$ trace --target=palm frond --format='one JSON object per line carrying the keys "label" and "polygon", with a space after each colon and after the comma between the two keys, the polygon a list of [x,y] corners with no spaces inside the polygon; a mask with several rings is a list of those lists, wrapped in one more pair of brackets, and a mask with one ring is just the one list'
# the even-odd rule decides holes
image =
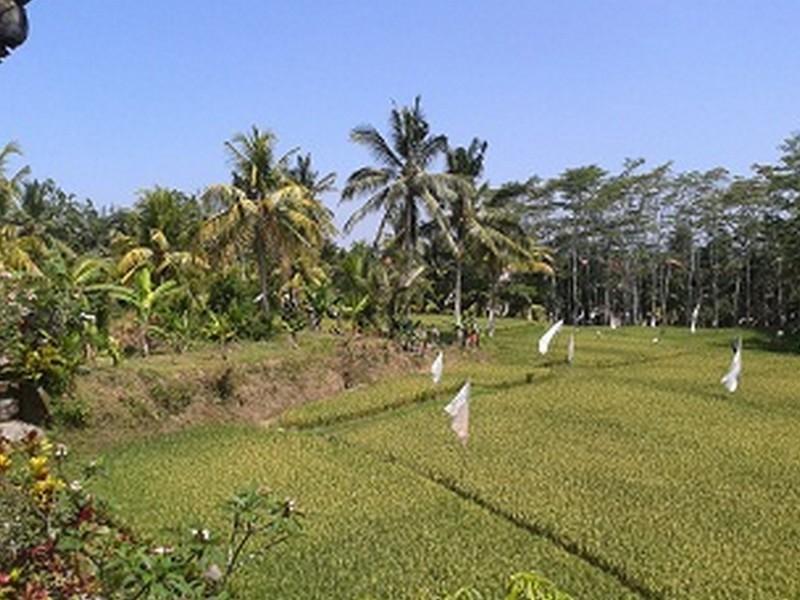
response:
{"label": "palm frond", "polygon": [[390,194],[392,187],[387,187],[372,196],[357,210],[349,217],[344,226],[344,232],[349,234],[357,224],[370,214],[378,211],[384,208],[387,199]]}
{"label": "palm frond", "polygon": [[153,229],[150,233],[150,238],[151,242],[156,249],[160,252],[166,252],[170,249],[170,244],[164,232],[159,229]]}
{"label": "palm frond", "polygon": [[117,271],[121,276],[121,282],[126,283],[138,269],[149,263],[152,258],[154,253],[150,248],[142,247],[138,247],[130,250],[117,262]]}
{"label": "palm frond", "polygon": [[92,257],[87,257],[79,260],[72,268],[70,276],[74,284],[79,285],[84,285],[103,274],[107,268],[107,264],[104,260]]}
{"label": "palm frond", "polygon": [[369,193],[372,193],[387,185],[394,177],[394,170],[387,168],[380,169],[371,167],[364,167],[359,169],[350,175],[344,188],[341,195],[341,200],[349,200],[355,197]]}
{"label": "palm frond", "polygon": [[402,161],[395,153],[384,138],[373,126],[367,125],[363,125],[355,128],[351,131],[350,137],[353,142],[365,146],[377,161],[395,169],[402,169],[403,165]]}

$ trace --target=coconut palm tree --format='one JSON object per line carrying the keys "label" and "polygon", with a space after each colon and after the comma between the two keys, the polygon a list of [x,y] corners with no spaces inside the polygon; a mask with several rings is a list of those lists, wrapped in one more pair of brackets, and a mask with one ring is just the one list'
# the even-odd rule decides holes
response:
{"label": "coconut palm tree", "polygon": [[30,169],[26,165],[10,177],[6,174],[10,158],[15,155],[21,155],[21,149],[17,143],[11,142],[0,148],[0,268],[40,275],[41,271],[39,264],[48,253],[48,245],[30,225],[36,225],[35,221],[18,218],[19,202],[23,195],[25,178],[29,175]]}
{"label": "coconut palm tree", "polygon": [[312,193],[315,197],[319,197],[321,194],[334,191],[336,173],[331,172],[321,177],[318,171],[314,170],[310,153],[304,156],[300,155],[296,156],[295,166],[288,170],[289,177],[299,184],[303,186]]}
{"label": "coconut palm tree", "polygon": [[[468,147],[459,147],[448,150],[447,158],[448,184],[453,192],[447,204],[448,218],[455,264],[454,315],[459,336],[463,335],[462,316],[462,278],[464,262],[467,252],[471,250],[493,266],[516,264],[518,269],[528,263],[532,269],[545,270],[546,264],[538,259],[538,253],[530,244],[520,224],[519,206],[503,193],[492,189],[487,183],[479,184],[479,180],[483,173],[487,142],[474,138]],[[501,273],[494,273],[490,267],[491,279],[489,294],[489,311],[493,315],[496,290]]]}
{"label": "coconut palm tree", "polygon": [[490,236],[498,236],[494,244],[494,251],[486,252],[487,247],[481,236],[472,239],[470,252],[482,257],[489,281],[488,302],[491,324],[501,286],[511,281],[514,275],[538,274],[553,277],[555,273],[552,266],[553,259],[549,252],[537,244],[523,225],[526,208],[520,202],[514,185],[493,190],[484,187],[477,197],[476,204],[477,219]]}
{"label": "coconut palm tree", "polygon": [[189,250],[174,250],[163,231],[154,228],[150,233],[149,243],[145,245],[136,245],[134,239],[119,233],[112,238],[111,245],[121,256],[116,265],[116,269],[122,283],[126,284],[141,268],[148,267],[159,278],[166,275],[176,276],[187,271],[204,271],[210,268],[205,258],[201,253]]}
{"label": "coconut palm tree", "polygon": [[186,273],[202,271],[208,269],[208,264],[196,240],[201,221],[200,207],[194,198],[188,197],[176,190],[157,187],[141,191],[125,231],[116,231],[111,237],[111,248],[117,259],[117,270],[123,284],[127,283],[139,269],[148,266],[157,280],[163,277],[176,277]]}
{"label": "coconut palm tree", "polygon": [[315,256],[325,239],[334,233],[331,215],[312,191],[292,178],[287,165],[288,158],[294,151],[277,160],[274,153],[275,137],[271,132],[263,132],[254,126],[249,134],[238,134],[226,144],[233,163],[233,185],[222,184],[210,186],[205,194],[204,201],[208,206],[216,207],[216,214],[206,221],[201,231],[201,239],[213,246],[218,253],[228,257],[232,251],[238,255],[249,248],[255,256],[258,270],[260,289],[259,300],[265,314],[269,314],[269,279],[274,268],[286,278],[291,273],[294,265]]}
{"label": "coconut palm tree", "polygon": [[[451,229],[452,238],[455,243],[454,250],[456,276],[454,292],[454,317],[459,337],[463,336],[462,317],[462,286],[463,264],[467,240],[470,235],[486,235],[476,217],[474,202],[479,193],[476,184],[483,171],[485,154],[488,146],[487,142],[474,138],[468,148],[460,147],[448,150],[447,157],[447,172],[457,178],[450,182],[456,194],[449,204],[449,225]],[[495,249],[490,240],[489,247]]]}
{"label": "coconut palm tree", "polygon": [[449,236],[442,204],[443,197],[447,195],[446,178],[439,174],[428,172],[435,159],[447,150],[447,138],[443,135],[433,135],[422,111],[419,95],[410,107],[394,107],[390,114],[390,132],[387,139],[372,125],[363,125],[353,129],[350,136],[352,141],[368,149],[379,165],[362,167],[351,174],[342,192],[343,202],[358,197],[366,197],[364,204],[350,217],[345,226],[346,233],[370,213],[383,212],[376,239],[380,241],[389,226],[407,261],[412,262],[417,251],[421,206],[436,221],[445,235]]}
{"label": "coconut palm tree", "polygon": [[38,237],[24,234],[18,225],[12,224],[1,224],[0,229],[0,270],[7,270],[23,272],[33,275],[41,275],[40,264],[48,253],[47,245]]}

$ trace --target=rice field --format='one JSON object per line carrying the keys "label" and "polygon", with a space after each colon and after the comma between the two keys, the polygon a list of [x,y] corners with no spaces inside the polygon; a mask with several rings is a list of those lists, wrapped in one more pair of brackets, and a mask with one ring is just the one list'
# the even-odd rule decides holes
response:
{"label": "rice field", "polygon": [[[158,536],[166,527],[189,526],[201,519],[215,523],[215,506],[239,486],[255,481],[295,496],[307,515],[305,533],[262,562],[252,564],[236,581],[237,592],[247,598],[435,598],[469,584],[492,596],[511,573],[526,570],[539,572],[576,598],[800,598],[800,410],[799,355],[774,351],[774,340],[752,332],[744,334],[744,370],[740,389],[729,395],[718,382],[730,359],[729,340],[739,332],[667,329],[659,334],[648,328],[582,328],[576,332],[576,360],[571,367],[565,361],[568,329],[556,338],[547,357],[538,356],[535,347],[543,328],[509,319],[478,354],[445,358],[445,378],[436,388],[424,374],[410,374],[295,409],[270,428],[227,426],[197,428],[149,442],[137,442],[111,449],[105,458],[109,476],[100,490],[136,528]],[[468,448],[457,444],[442,408],[467,377],[473,384]]]}

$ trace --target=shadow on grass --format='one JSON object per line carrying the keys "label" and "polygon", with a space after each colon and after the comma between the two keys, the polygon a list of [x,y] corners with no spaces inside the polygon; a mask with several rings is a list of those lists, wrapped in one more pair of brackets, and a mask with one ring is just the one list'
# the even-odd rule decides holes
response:
{"label": "shadow on grass", "polygon": [[748,331],[743,337],[743,347],[773,353],[800,355],[800,334],[778,336],[778,332],[766,330]]}

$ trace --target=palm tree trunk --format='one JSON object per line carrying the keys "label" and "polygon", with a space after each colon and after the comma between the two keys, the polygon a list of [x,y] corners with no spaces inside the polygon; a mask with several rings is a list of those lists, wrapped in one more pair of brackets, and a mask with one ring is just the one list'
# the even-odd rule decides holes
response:
{"label": "palm tree trunk", "polygon": [[463,260],[459,253],[456,259],[456,277],[454,295],[454,315],[458,337],[460,342],[464,336],[462,321],[462,282]]}
{"label": "palm tree trunk", "polygon": [[269,316],[270,309],[268,293],[269,289],[268,269],[266,251],[266,241],[264,235],[263,228],[257,225],[255,226],[254,249],[256,256],[259,275],[260,291],[260,303],[265,316]]}
{"label": "palm tree trunk", "polygon": [[405,229],[405,235],[404,244],[407,260],[410,262],[413,256],[414,250],[416,243],[416,227],[414,211],[415,207],[414,196],[411,194],[407,194],[405,201],[404,211]]}
{"label": "palm tree trunk", "polygon": [[488,337],[493,338],[494,336],[496,325],[496,309],[499,286],[499,277],[493,277],[489,292],[488,320],[487,327],[487,333]]}

